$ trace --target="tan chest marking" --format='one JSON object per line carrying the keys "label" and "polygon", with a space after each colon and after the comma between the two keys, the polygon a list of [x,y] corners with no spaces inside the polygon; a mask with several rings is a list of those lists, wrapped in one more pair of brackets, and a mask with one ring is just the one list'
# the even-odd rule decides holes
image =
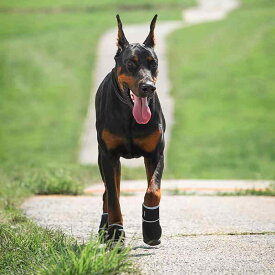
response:
{"label": "tan chest marking", "polygon": [[162,132],[158,129],[148,136],[144,138],[137,138],[133,140],[136,145],[142,149],[147,152],[151,152],[155,150],[156,146],[157,146],[161,136]]}
{"label": "tan chest marking", "polygon": [[126,142],[124,137],[117,136],[111,133],[109,130],[105,129],[102,132],[101,136],[108,150],[111,150],[116,148]]}

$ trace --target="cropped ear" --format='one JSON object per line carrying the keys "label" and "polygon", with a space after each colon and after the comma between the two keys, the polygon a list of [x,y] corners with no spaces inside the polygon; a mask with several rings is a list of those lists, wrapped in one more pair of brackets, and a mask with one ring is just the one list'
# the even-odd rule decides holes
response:
{"label": "cropped ear", "polygon": [[129,45],[129,43],[126,38],[123,31],[122,27],[122,23],[118,14],[116,15],[118,26],[118,33],[117,42],[117,46],[122,49]]}
{"label": "cropped ear", "polygon": [[157,13],[152,20],[150,26],[150,30],[149,34],[146,39],[143,43],[145,46],[150,47],[155,47],[155,42],[154,31],[157,18]]}

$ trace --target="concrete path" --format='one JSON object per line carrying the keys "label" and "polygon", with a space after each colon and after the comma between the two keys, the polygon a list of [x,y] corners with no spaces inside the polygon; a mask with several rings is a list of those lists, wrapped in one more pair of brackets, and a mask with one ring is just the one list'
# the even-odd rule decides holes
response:
{"label": "concrete path", "polygon": [[[227,13],[238,6],[238,0],[199,0],[197,7],[189,9],[183,11],[183,21],[161,21],[157,22],[155,33],[156,37],[156,50],[159,60],[159,74],[157,84],[157,90],[166,120],[167,126],[165,138],[166,140],[166,148],[168,147],[173,123],[173,101],[169,94],[171,84],[168,77],[168,64],[166,56],[166,36],[176,29],[208,21],[219,20],[225,17]],[[97,164],[97,142],[95,126],[95,120],[94,99],[97,88],[106,75],[114,66],[114,56],[116,52],[116,46],[117,28],[114,28],[103,35],[98,44],[96,68],[95,72],[89,107],[84,129],[81,139],[81,146],[79,154],[79,162],[85,164]],[[124,31],[127,38],[130,43],[135,42],[143,43],[149,31],[149,21],[147,24],[135,25],[124,25]],[[122,164],[126,166],[143,166],[143,158],[128,160],[122,159]]]}
{"label": "concrete path", "polygon": [[[179,274],[192,273],[209,274],[213,273],[220,274],[275,274],[275,199],[271,197],[226,197],[204,196],[163,196],[160,211],[160,219],[163,231],[162,244],[153,248],[146,245],[142,242],[141,227],[141,207],[143,200],[143,196],[131,196],[121,197],[121,203],[127,239],[133,248],[132,255],[136,260],[137,264],[144,274]],[[22,207],[27,216],[35,220],[39,225],[49,228],[60,229],[66,233],[74,236],[80,240],[88,240],[91,232],[96,233],[101,214],[101,196],[39,196],[27,200]]]}

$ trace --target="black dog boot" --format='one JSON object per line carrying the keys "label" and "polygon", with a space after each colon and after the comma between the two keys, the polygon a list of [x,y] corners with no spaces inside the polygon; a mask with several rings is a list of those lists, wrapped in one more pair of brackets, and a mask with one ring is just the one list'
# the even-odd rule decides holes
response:
{"label": "black dog boot", "polygon": [[103,213],[101,217],[101,220],[98,232],[100,239],[101,243],[105,243],[106,242],[106,238],[108,225],[108,213]]}
{"label": "black dog boot", "polygon": [[148,207],[143,204],[142,211],[142,219],[143,219],[142,223],[143,237],[143,241],[147,244],[153,246],[157,245],[161,243],[160,239],[162,232],[162,230],[159,221],[159,206],[153,207]]}
{"label": "black dog boot", "polygon": [[110,247],[113,248],[117,245],[118,241],[120,244],[120,248],[123,248],[125,239],[125,231],[123,230],[123,226],[119,224],[110,224],[108,228],[106,237],[106,241],[110,243]]}

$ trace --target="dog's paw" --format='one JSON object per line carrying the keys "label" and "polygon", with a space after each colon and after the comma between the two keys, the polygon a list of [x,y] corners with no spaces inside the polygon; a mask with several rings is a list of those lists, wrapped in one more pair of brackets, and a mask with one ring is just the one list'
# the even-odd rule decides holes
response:
{"label": "dog's paw", "polygon": [[106,241],[111,249],[115,248],[117,245],[119,248],[120,251],[124,246],[125,238],[125,231],[123,230],[123,226],[119,224],[112,224],[108,226],[106,237]]}
{"label": "dog's paw", "polygon": [[144,205],[143,204],[142,211],[142,216],[143,220],[142,222],[143,240],[147,245],[153,246],[157,245],[161,243],[160,238],[161,238],[162,230],[159,221],[159,206],[155,207],[148,207]]}
{"label": "dog's paw", "polygon": [[101,220],[99,228],[98,233],[100,240],[101,243],[106,243],[107,230],[108,226],[108,213],[103,213],[101,217]]}

